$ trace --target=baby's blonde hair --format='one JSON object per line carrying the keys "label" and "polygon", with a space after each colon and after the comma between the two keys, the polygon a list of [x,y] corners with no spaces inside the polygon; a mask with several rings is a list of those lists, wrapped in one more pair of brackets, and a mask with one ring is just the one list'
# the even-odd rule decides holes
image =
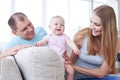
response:
{"label": "baby's blonde hair", "polygon": [[56,15],[57,16],[53,16],[50,20],[50,24],[54,18],[59,18],[63,20],[64,22],[65,24],[65,22],[62,16]]}

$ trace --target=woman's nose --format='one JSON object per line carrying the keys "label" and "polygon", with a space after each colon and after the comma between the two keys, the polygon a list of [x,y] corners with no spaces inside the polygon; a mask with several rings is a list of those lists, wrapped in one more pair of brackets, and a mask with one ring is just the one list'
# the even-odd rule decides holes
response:
{"label": "woman's nose", "polygon": [[90,23],[90,27],[91,29],[95,28],[95,27],[94,23]]}

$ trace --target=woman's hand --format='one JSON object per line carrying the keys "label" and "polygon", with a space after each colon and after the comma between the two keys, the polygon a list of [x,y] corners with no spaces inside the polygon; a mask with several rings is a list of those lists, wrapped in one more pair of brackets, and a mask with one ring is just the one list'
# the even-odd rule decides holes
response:
{"label": "woman's hand", "polygon": [[67,54],[66,55],[66,51],[63,55],[63,57],[65,60],[64,64],[70,64],[72,67],[74,65]]}

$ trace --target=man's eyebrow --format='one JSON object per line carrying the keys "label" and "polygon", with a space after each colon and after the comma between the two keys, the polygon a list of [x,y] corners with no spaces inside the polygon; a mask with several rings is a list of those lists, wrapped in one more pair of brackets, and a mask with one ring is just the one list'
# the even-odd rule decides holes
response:
{"label": "man's eyebrow", "polygon": [[33,23],[29,22],[22,30],[21,28],[21,31],[25,31],[27,28],[27,26],[29,26]]}
{"label": "man's eyebrow", "polygon": [[24,26],[25,27],[21,28],[21,32],[22,31],[26,30],[27,26],[28,25]]}

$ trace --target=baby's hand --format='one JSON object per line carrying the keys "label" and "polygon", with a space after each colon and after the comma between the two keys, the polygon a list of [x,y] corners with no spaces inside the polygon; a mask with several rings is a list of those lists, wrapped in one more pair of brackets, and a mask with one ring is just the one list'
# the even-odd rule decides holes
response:
{"label": "baby's hand", "polygon": [[35,46],[39,47],[43,45],[42,44],[41,42],[37,42],[36,44],[35,42]]}
{"label": "baby's hand", "polygon": [[80,50],[79,49],[75,49],[74,52],[77,56],[78,55],[80,54]]}

